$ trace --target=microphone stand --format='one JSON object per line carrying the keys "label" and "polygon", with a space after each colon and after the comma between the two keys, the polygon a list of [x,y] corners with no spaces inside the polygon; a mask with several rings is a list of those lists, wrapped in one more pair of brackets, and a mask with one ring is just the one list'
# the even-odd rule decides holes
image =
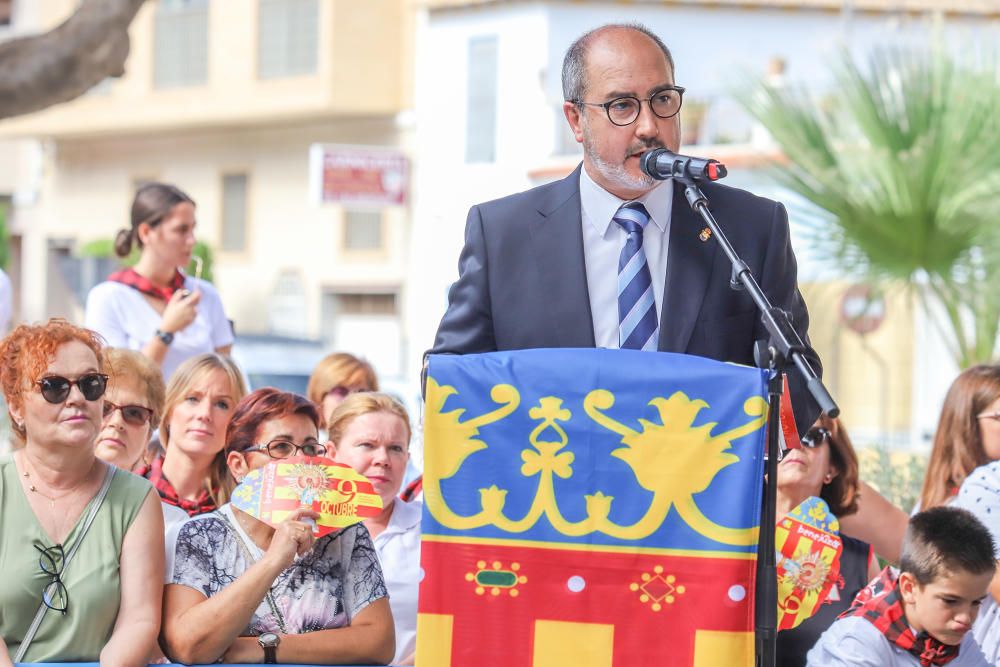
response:
{"label": "microphone stand", "polygon": [[783,390],[783,373],[789,359],[806,381],[806,386],[823,411],[831,417],[839,415],[839,408],[804,356],[805,344],[792,326],[787,312],[772,305],[759,286],[746,263],[737,254],[710,211],[708,201],[695,179],[684,173],[674,173],[671,178],[684,186],[684,194],[692,210],[701,216],[732,264],[731,287],[736,290],[746,290],[754,302],[771,337],[771,341],[766,353],[758,355],[758,366],[772,370],[768,384],[768,415],[766,475],[756,571],[755,628],[756,664],[760,667],[774,667],[776,663],[777,611],[777,574],[775,544],[777,466],[779,459],[780,403]]}

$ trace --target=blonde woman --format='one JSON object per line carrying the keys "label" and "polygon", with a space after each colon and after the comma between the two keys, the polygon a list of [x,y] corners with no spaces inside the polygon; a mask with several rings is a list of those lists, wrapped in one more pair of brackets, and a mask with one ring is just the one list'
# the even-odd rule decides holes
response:
{"label": "blonde woman", "polygon": [[319,362],[310,377],[307,389],[307,398],[319,406],[320,430],[326,429],[326,420],[334,409],[349,395],[358,392],[373,392],[379,389],[377,377],[373,367],[365,360],[348,353],[340,352],[330,354]]}
{"label": "blonde woman", "polygon": [[213,353],[193,357],[181,365],[168,384],[160,435],[165,453],[137,471],[152,482],[164,503],[177,506],[192,516],[212,511],[227,501],[232,486],[224,454],[226,430],[236,405],[247,392],[240,370],[229,357]]}
{"label": "blonde woman", "polygon": [[383,502],[383,511],[377,516],[364,520],[382,565],[396,632],[396,650],[393,665],[414,665],[416,637],[417,595],[419,580],[421,501],[405,502],[398,498],[409,458],[410,425],[407,412],[399,402],[386,394],[372,393],[356,393],[347,397],[329,416],[329,436],[335,460],[345,464],[369,478]]}

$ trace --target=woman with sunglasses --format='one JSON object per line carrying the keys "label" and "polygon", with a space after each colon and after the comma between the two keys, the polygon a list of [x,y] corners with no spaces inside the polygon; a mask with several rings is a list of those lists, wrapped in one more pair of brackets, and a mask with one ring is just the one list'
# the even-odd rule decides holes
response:
{"label": "woman with sunglasses", "polygon": [[179,271],[190,264],[195,243],[195,202],[174,185],[152,182],[138,188],[131,207],[131,227],[120,230],[115,241],[115,251],[121,258],[129,257],[135,244],[142,251],[136,265],[116,272],[89,292],[85,309],[87,326],[103,335],[110,346],[139,350],[162,368],[164,378],[168,380],[183,361],[197,354],[212,352],[228,354],[233,342],[232,328],[225,314],[220,297],[213,285],[197,276],[186,276]]}
{"label": "woman with sunglasses", "polygon": [[[165,588],[162,640],[168,656],[187,664],[221,662],[337,664],[385,664],[394,655],[393,625],[381,569],[367,530],[362,522],[315,540],[306,520],[318,518],[312,510],[298,509],[276,529],[227,504],[215,512],[190,519],[181,529],[177,540],[172,580]],[[227,462],[235,480],[271,462],[298,455],[323,456],[327,450],[318,440],[318,411],[306,398],[269,387],[252,392],[239,403],[227,433]]]}
{"label": "woman with sunglasses", "polygon": [[358,393],[347,397],[329,417],[330,446],[334,449],[335,459],[369,478],[382,500],[383,508],[381,513],[364,521],[378,553],[389,592],[395,630],[397,650],[392,665],[413,665],[415,657],[418,587],[419,583],[421,501],[405,502],[398,497],[408,462],[411,433],[408,412],[399,402],[386,394],[372,393]]}
{"label": "woman with sunglasses", "polygon": [[317,364],[309,380],[306,396],[319,407],[321,435],[326,426],[327,419],[332,412],[348,395],[359,392],[374,392],[379,390],[377,375],[370,363],[349,353],[339,352],[328,355]]}
{"label": "woman with sunglasses", "polygon": [[229,357],[213,353],[192,357],[182,364],[168,382],[160,433],[164,453],[154,457],[150,464],[141,467],[135,472],[151,481],[165,503],[179,507],[191,516],[212,511],[228,500],[231,485],[224,453],[226,431],[237,403],[246,393],[245,383],[238,367]]}
{"label": "woman with sunglasses", "polygon": [[110,348],[105,350],[105,364],[110,378],[104,400],[102,429],[98,437],[96,449],[99,458],[124,470],[132,470],[145,455],[150,438],[158,426],[164,405],[165,387],[159,368],[141,353],[121,348]]}
{"label": "woman with sunglasses", "polygon": [[[108,386],[104,396],[103,421],[96,445],[96,454],[102,460],[130,472],[148,455],[150,439],[158,426],[164,403],[165,388],[160,370],[147,358],[139,352],[117,348],[109,348],[104,351],[105,363],[109,376]],[[188,515],[178,507],[161,502],[166,530],[187,519]]]}
{"label": "woman with sunglasses", "polygon": [[103,398],[107,383],[98,335],[60,320],[51,320],[44,325],[20,326],[0,343],[0,379],[15,433],[25,443],[21,449],[0,459],[0,570],[5,582],[0,587],[0,664],[15,657],[24,662],[85,662],[129,666],[144,665],[154,645],[159,622],[163,572],[163,524],[158,499],[147,481],[107,465],[95,456],[94,444],[102,423]]}
{"label": "woman with sunglasses", "polygon": [[[846,431],[838,420],[823,415],[801,439],[802,448],[789,450],[778,466],[776,517],[778,522],[809,497],[818,497],[825,501],[831,512],[837,519],[857,512],[859,494],[858,459]],[[855,596],[879,571],[873,550],[869,544],[840,533],[843,548],[840,559],[840,576],[827,599],[814,615],[795,628],[779,632],[777,638],[777,665],[786,667],[806,665],[806,655],[821,635],[851,603]]]}

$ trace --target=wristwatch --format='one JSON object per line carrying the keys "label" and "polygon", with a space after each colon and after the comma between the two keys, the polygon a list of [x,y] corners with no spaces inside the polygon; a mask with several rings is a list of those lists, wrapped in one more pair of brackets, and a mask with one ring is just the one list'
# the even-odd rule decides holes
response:
{"label": "wristwatch", "polygon": [[276,652],[277,648],[280,643],[280,638],[277,634],[268,632],[259,635],[257,639],[258,643],[262,648],[264,652],[264,664],[276,664]]}
{"label": "wristwatch", "polygon": [[154,332],[155,337],[159,339],[164,345],[169,346],[174,339],[174,333],[169,332],[165,332],[159,329]]}

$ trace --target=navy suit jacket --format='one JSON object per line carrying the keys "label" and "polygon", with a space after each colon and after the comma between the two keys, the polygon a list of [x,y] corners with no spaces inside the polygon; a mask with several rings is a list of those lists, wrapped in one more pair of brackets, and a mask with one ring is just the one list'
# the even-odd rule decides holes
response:
{"label": "navy suit jacket", "polygon": [[[440,324],[431,353],[469,353],[551,347],[594,347],[595,343],[584,256],[578,168],[565,179],[471,208],[468,216],[464,247],[459,260],[459,278],[449,290],[449,306]],[[659,349],[754,366],[754,341],[770,338],[749,295],[730,288],[731,264],[714,239],[703,241],[698,237],[705,224],[690,208],[678,183],[665,185],[674,188],[666,272],[660,318]],[[723,231],[748,266],[772,304],[791,312],[793,325],[808,346],[808,312],[797,286],[795,258],[790,243],[787,215],[782,204],[713,182],[701,186]],[[789,377],[798,430],[804,433],[820,413],[793,369]],[[809,359],[817,373],[822,372],[817,355],[809,347]]]}

